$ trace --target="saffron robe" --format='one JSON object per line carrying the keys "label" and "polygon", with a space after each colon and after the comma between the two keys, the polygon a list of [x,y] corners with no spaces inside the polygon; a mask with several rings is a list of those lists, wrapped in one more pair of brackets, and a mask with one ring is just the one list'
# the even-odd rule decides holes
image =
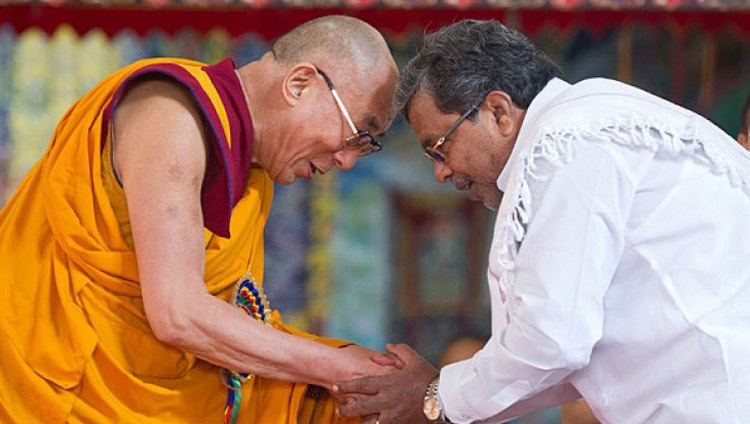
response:
{"label": "saffron robe", "polygon": [[[227,301],[237,280],[250,269],[260,283],[263,278],[263,230],[272,201],[273,183],[265,171],[251,167],[252,124],[233,63],[227,60],[211,66],[179,59],[150,59],[133,64],[107,77],[69,109],[62,118],[42,159],[34,166],[0,214],[0,423],[120,422],[125,423],[221,423],[227,392],[221,381],[218,367],[158,341],[146,321],[124,197],[110,164],[110,119],[119,99],[135,79],[143,75],[157,73],[183,84],[191,93],[205,122],[211,151],[202,197],[205,220],[205,283],[210,294]],[[257,377],[244,384],[238,422],[272,424],[296,423],[298,414],[318,423],[345,422],[334,415],[334,404],[330,397],[315,403],[305,396],[307,386]],[[343,346],[345,341],[318,338],[284,325],[275,311],[276,328],[334,346]]]}

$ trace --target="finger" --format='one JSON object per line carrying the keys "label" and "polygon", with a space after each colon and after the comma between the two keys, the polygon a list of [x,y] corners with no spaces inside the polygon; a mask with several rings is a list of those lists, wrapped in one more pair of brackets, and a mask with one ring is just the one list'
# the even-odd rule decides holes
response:
{"label": "finger", "polygon": [[[386,344],[386,351],[385,355],[393,358],[397,362],[393,365],[399,369],[403,369],[407,363],[403,360],[405,359],[399,355],[397,346],[401,345]],[[405,346],[407,345],[402,345]]]}
{"label": "finger", "polygon": [[386,349],[387,353],[392,354],[396,356],[401,360],[405,360],[411,357],[415,357],[419,355],[407,344],[386,344]]}
{"label": "finger", "polygon": [[398,369],[403,369],[406,365],[404,361],[398,356],[391,353],[386,353],[385,356],[387,356],[392,359],[393,363],[393,367],[394,366]]}
{"label": "finger", "polygon": [[339,382],[335,383],[332,389],[335,393],[348,394],[358,393],[370,395],[377,394],[379,386],[377,383],[378,377],[364,377],[364,378]]}
{"label": "finger", "polygon": [[384,366],[395,366],[397,358],[393,355],[387,354],[377,354],[379,355],[374,355],[369,358],[373,363]]}
{"label": "finger", "polygon": [[333,397],[336,401],[341,402],[345,402],[343,401],[347,398],[346,397],[344,394],[338,393],[333,390],[333,388],[327,390],[328,394]]}
{"label": "finger", "polygon": [[403,369],[405,366],[405,362],[395,355],[391,353],[386,353],[384,354],[376,355],[370,358],[373,362],[379,365],[388,366],[392,366],[398,369]]}
{"label": "finger", "polygon": [[349,397],[337,407],[337,414],[344,417],[366,416],[379,413],[381,408],[382,400],[378,399],[377,396],[366,396],[356,395],[353,397]]}
{"label": "finger", "polygon": [[346,417],[351,416],[349,415],[344,415],[346,414],[348,410],[347,406],[352,403],[356,402],[356,400],[354,396],[348,396],[342,400],[335,408],[335,412],[337,416]]}
{"label": "finger", "polygon": [[379,415],[377,414],[372,414],[365,416],[361,417],[360,422],[360,424],[374,424],[378,423],[378,419]]}
{"label": "finger", "polygon": [[416,422],[425,422],[420,418],[415,421],[413,417],[408,417],[404,416],[404,414],[393,411],[383,411],[378,415],[379,424],[413,424]]}

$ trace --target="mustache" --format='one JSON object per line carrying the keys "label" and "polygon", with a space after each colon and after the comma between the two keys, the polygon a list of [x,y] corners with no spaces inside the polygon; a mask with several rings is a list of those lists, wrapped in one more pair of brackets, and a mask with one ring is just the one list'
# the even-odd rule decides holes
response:
{"label": "mustache", "polygon": [[471,179],[465,175],[454,175],[452,178],[452,182],[455,188],[460,191],[464,191],[470,187],[472,183]]}

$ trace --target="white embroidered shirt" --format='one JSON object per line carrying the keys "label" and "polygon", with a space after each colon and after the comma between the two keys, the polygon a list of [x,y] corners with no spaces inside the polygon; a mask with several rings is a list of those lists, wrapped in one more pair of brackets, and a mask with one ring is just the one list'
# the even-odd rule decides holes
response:
{"label": "white embroidered shirt", "polygon": [[649,423],[750,424],[750,156],[730,137],[702,117],[635,88],[607,79],[594,79],[571,85],[555,78],[531,103],[509,162],[498,179],[498,187],[505,193],[497,218],[489,260],[488,279],[492,310],[493,337],[474,358],[442,368],[439,391],[447,417],[457,424],[487,420],[519,401],[527,401],[547,389],[573,385],[605,424]]}

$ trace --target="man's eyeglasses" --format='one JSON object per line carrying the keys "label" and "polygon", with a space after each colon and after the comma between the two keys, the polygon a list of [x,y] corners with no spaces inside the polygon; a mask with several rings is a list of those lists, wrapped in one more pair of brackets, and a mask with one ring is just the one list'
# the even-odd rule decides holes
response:
{"label": "man's eyeglasses", "polygon": [[433,161],[441,163],[445,163],[446,159],[444,154],[439,149],[447,140],[450,135],[459,127],[461,123],[471,115],[475,111],[479,109],[481,102],[473,106],[456,120],[442,136],[438,138],[434,145],[430,147],[428,146],[423,148],[426,157]]}
{"label": "man's eyeglasses", "polygon": [[350,128],[353,134],[344,140],[344,148],[352,150],[357,150],[360,157],[382,150],[382,144],[371,135],[368,130],[357,130],[355,125],[329,77],[317,67],[316,71],[322,76],[326,83],[347,124]]}

